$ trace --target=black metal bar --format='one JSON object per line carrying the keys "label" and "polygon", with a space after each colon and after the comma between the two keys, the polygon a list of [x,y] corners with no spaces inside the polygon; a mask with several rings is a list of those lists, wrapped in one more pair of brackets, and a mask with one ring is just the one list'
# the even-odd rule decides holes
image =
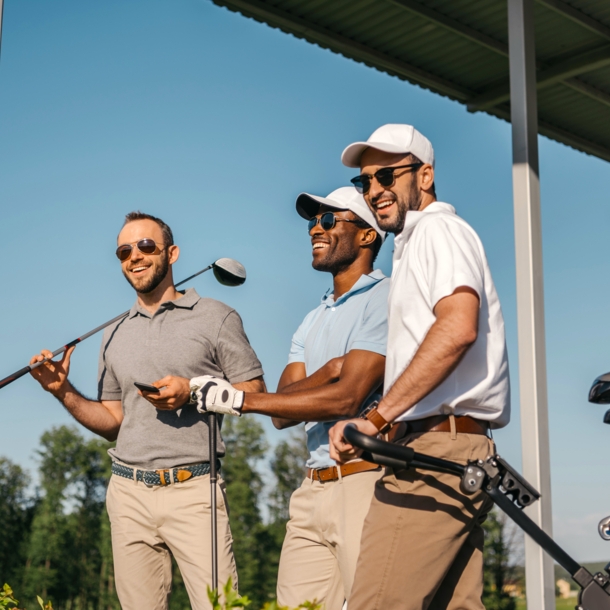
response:
{"label": "black metal bar", "polygon": [[487,487],[483,489],[505,513],[527,534],[573,577],[582,567],[570,556],[545,532],[536,524],[506,496],[498,488]]}
{"label": "black metal bar", "polygon": [[217,497],[216,493],[217,489],[216,485],[217,481],[217,422],[216,413],[209,412],[208,416],[209,436],[210,483],[211,499],[211,542],[212,564],[212,590],[218,590],[218,558],[217,535]]}

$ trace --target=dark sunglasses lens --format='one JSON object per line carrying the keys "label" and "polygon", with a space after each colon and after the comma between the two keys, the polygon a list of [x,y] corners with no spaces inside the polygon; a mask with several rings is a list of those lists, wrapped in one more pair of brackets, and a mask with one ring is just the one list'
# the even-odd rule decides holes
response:
{"label": "dark sunglasses lens", "polygon": [[318,221],[317,217],[313,217],[315,218],[311,218],[308,222],[308,232],[312,232],[310,231],[316,226]]}
{"label": "dark sunglasses lens", "polygon": [[324,213],[320,219],[320,223],[323,230],[328,231],[332,229],[335,225],[335,219],[334,214],[330,213]]}
{"label": "dark sunglasses lens", "polygon": [[138,242],[137,246],[140,251],[145,254],[153,254],[156,250],[156,244],[153,240],[149,239],[145,239]]}
{"label": "dark sunglasses lens", "polygon": [[123,261],[127,260],[130,256],[132,251],[132,246],[130,245],[122,245],[117,248],[116,252],[116,256],[118,257],[120,261]]}
{"label": "dark sunglasses lens", "polygon": [[368,192],[370,185],[370,179],[365,176],[358,176],[350,180],[352,183],[359,192],[364,193]]}
{"label": "dark sunglasses lens", "polygon": [[380,185],[384,187],[389,187],[393,185],[394,181],[394,170],[391,168],[384,168],[377,171],[375,175]]}

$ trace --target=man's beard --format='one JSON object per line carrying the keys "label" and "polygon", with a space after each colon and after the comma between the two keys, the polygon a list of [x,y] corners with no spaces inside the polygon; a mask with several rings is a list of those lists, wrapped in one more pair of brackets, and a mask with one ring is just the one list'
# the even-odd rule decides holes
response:
{"label": "man's beard", "polygon": [[422,198],[422,194],[417,185],[416,181],[412,180],[410,184],[406,199],[401,198],[395,194],[395,201],[397,210],[395,216],[381,219],[377,214],[375,214],[379,227],[383,230],[395,234],[401,233],[404,227],[407,213],[409,210],[416,211],[420,209]]}
{"label": "man's beard", "polygon": [[163,251],[160,255],[160,264],[158,265],[149,279],[143,283],[138,285],[129,276],[129,272],[124,272],[124,276],[133,288],[140,294],[147,294],[155,290],[165,278],[169,270],[169,256]]}
{"label": "man's beard", "polygon": [[325,272],[330,272],[333,276],[351,265],[354,261],[357,255],[351,252],[349,246],[343,241],[338,241],[332,252],[331,252],[321,260],[316,261],[315,258],[312,264],[313,268],[318,271]]}

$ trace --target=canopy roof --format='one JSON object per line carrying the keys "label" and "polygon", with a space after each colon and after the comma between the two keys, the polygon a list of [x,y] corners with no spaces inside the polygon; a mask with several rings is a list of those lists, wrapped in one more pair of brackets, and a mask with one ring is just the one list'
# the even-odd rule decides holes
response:
{"label": "canopy roof", "polygon": [[[402,79],[463,103],[472,111],[482,111],[510,121],[507,0],[305,0],[212,0],[217,4]],[[539,132],[555,140],[610,161],[610,1],[603,0],[536,0],[535,11]]]}

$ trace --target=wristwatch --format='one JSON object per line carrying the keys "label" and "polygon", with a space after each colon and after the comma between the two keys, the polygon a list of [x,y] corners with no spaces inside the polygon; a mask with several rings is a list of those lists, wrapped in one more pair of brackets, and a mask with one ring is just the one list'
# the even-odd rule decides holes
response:
{"label": "wristwatch", "polygon": [[361,415],[360,417],[369,421],[375,426],[380,434],[387,434],[393,425],[389,422],[378,412],[378,401],[374,401]]}

